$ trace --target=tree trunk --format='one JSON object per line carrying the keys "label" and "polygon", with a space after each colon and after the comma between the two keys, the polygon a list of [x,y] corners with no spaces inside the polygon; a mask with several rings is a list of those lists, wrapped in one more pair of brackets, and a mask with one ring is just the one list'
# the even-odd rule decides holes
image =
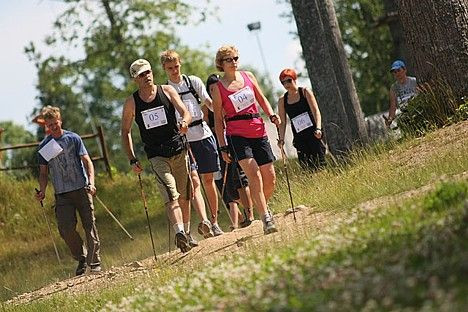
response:
{"label": "tree trunk", "polygon": [[400,17],[398,14],[398,9],[397,0],[383,0],[383,4],[385,13],[388,18],[387,20],[394,47],[392,55],[392,60],[399,59],[404,60],[407,64],[409,72],[413,72],[409,62],[409,56],[408,51],[405,44],[403,28],[402,27]]}
{"label": "tree trunk", "polygon": [[291,0],[292,8],[296,23],[306,65],[311,82],[322,114],[323,126],[331,152],[336,155],[341,155],[347,153],[351,146],[352,141],[351,132],[342,99],[333,68],[333,64],[329,51],[318,6],[316,0]]}
{"label": "tree trunk", "polygon": [[457,100],[468,95],[468,0],[449,0],[443,1],[421,0],[398,0],[398,10],[405,33],[406,44],[410,53],[410,62],[414,68],[414,72],[420,83],[437,79],[441,79],[447,82],[453,90]]}
{"label": "tree trunk", "polygon": [[348,63],[346,53],[344,47],[338,22],[335,12],[334,5],[332,0],[317,0],[317,4],[320,10],[324,31],[333,65],[335,75],[341,95],[351,132],[351,136],[353,143],[363,142],[367,142],[367,132],[363,114],[350,69]]}

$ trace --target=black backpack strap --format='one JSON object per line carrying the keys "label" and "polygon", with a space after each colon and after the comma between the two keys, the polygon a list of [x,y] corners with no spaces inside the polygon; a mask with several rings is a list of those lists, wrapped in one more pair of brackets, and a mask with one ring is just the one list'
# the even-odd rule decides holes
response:
{"label": "black backpack strap", "polygon": [[187,85],[189,90],[184,92],[179,93],[180,96],[190,93],[194,96],[200,106],[201,103],[201,100],[198,94],[194,88],[193,86],[190,78],[184,74],[183,73],[182,77]]}

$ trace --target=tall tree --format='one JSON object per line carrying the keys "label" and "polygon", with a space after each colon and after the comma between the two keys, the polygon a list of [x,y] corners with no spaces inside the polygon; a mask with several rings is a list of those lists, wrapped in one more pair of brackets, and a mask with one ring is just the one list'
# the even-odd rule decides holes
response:
{"label": "tall tree", "polygon": [[414,68],[414,72],[419,81],[426,82],[437,79],[441,79],[447,82],[454,91],[455,96],[459,99],[468,95],[468,0],[452,0],[442,1],[420,0],[403,1],[398,0],[399,12],[404,30],[407,45],[410,52],[410,62]]}
{"label": "tall tree", "polygon": [[[34,43],[30,43],[25,49],[28,56],[35,64],[38,70],[38,106],[34,114],[44,105],[55,105],[61,107],[64,120],[64,126],[79,133],[88,133],[94,130],[93,125],[102,124],[109,135],[107,139],[113,160],[123,167],[127,162],[122,152],[117,152],[120,148],[120,139],[117,135],[120,127],[120,113],[122,102],[135,88],[129,76],[128,68],[132,61],[141,57],[148,59],[152,63],[155,80],[161,82],[165,81],[165,75],[159,64],[159,53],[168,48],[177,49],[184,60],[184,71],[204,76],[213,71],[211,58],[204,52],[190,49],[182,44],[175,34],[175,25],[201,22],[210,11],[206,0],[194,6],[179,0],[170,1],[162,0],[151,1],[109,0],[88,1],[84,0],[63,0],[68,6],[65,12],[58,17],[54,24],[54,32],[44,40],[48,46],[59,49],[63,54],[44,57],[36,48]],[[97,149],[97,145],[90,148]]]}
{"label": "tall tree", "polygon": [[[383,5],[385,14],[379,18],[376,22],[376,26],[387,24],[389,28],[392,39],[393,45],[392,59],[402,59],[406,61],[409,59],[409,55],[404,38],[404,34],[403,29],[400,18],[398,13],[398,9],[397,0],[382,0]],[[409,71],[411,72],[413,68],[408,67]]]}
{"label": "tall tree", "polygon": [[291,0],[292,9],[297,26],[304,57],[311,82],[319,104],[322,114],[323,125],[331,151],[335,154],[345,154],[350,148],[352,143],[351,138],[351,130],[348,121],[342,98],[333,67],[333,63],[327,43],[327,40],[319,8],[316,1],[298,0]]}
{"label": "tall tree", "polygon": [[363,114],[350,69],[348,63],[342,39],[339,25],[336,17],[334,5],[332,0],[316,0],[320,9],[325,35],[333,64],[333,67],[341,94],[351,132],[351,137],[353,142],[365,142],[367,139],[367,132]]}

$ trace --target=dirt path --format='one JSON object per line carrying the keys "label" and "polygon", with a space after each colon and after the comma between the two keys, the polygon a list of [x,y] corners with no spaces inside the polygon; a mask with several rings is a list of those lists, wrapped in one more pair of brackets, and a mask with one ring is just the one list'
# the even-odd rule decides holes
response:
{"label": "dirt path", "polygon": [[275,220],[280,232],[265,236],[263,232],[261,220],[255,220],[249,227],[228,232],[223,235],[199,241],[199,246],[184,254],[177,250],[159,255],[156,263],[152,257],[140,261],[136,261],[119,267],[113,267],[98,274],[86,274],[82,276],[75,277],[51,284],[34,291],[22,294],[8,301],[7,304],[17,305],[48,297],[56,293],[65,293],[70,295],[89,292],[94,292],[95,289],[103,289],[127,281],[133,277],[146,274],[160,266],[178,266],[192,262],[207,260],[211,261],[217,257],[223,257],[232,253],[238,253],[250,243],[260,244],[267,241],[289,240],[303,232],[297,227],[310,229],[314,228],[318,229],[326,225],[333,213],[316,213],[310,208],[303,206],[298,206],[296,212],[297,223],[294,221],[293,214],[289,212],[275,215]]}

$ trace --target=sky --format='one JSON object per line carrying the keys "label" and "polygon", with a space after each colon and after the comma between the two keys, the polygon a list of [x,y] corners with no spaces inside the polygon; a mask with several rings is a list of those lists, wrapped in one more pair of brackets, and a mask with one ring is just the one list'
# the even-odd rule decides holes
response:
{"label": "sky", "polygon": [[[213,59],[217,49],[224,44],[234,44],[239,50],[241,64],[250,65],[262,72],[267,71],[276,89],[282,89],[277,77],[281,70],[287,67],[296,68],[297,72],[304,71],[304,66],[300,58],[300,42],[290,33],[296,31],[296,25],[279,15],[289,10],[286,4],[278,4],[276,0],[215,0],[211,2],[218,6],[217,17],[210,17],[207,22],[197,26],[179,27],[175,30],[182,42],[193,48],[199,48],[213,53]],[[0,77],[0,90],[4,99],[0,104],[0,121],[11,120],[31,131],[36,128],[30,121],[30,114],[38,102],[36,98],[38,93],[35,87],[37,80],[37,72],[32,62],[27,59],[24,48],[31,40],[44,55],[60,53],[63,51],[55,51],[46,49],[42,42],[47,35],[52,33],[52,24],[56,17],[64,10],[65,6],[59,0],[18,0],[12,1],[0,0],[0,45],[1,49],[0,66],[3,73]],[[261,22],[261,29],[257,32],[250,32],[246,25],[254,22]],[[189,0],[188,3],[197,4],[196,0]],[[263,60],[261,50],[264,56]]]}

